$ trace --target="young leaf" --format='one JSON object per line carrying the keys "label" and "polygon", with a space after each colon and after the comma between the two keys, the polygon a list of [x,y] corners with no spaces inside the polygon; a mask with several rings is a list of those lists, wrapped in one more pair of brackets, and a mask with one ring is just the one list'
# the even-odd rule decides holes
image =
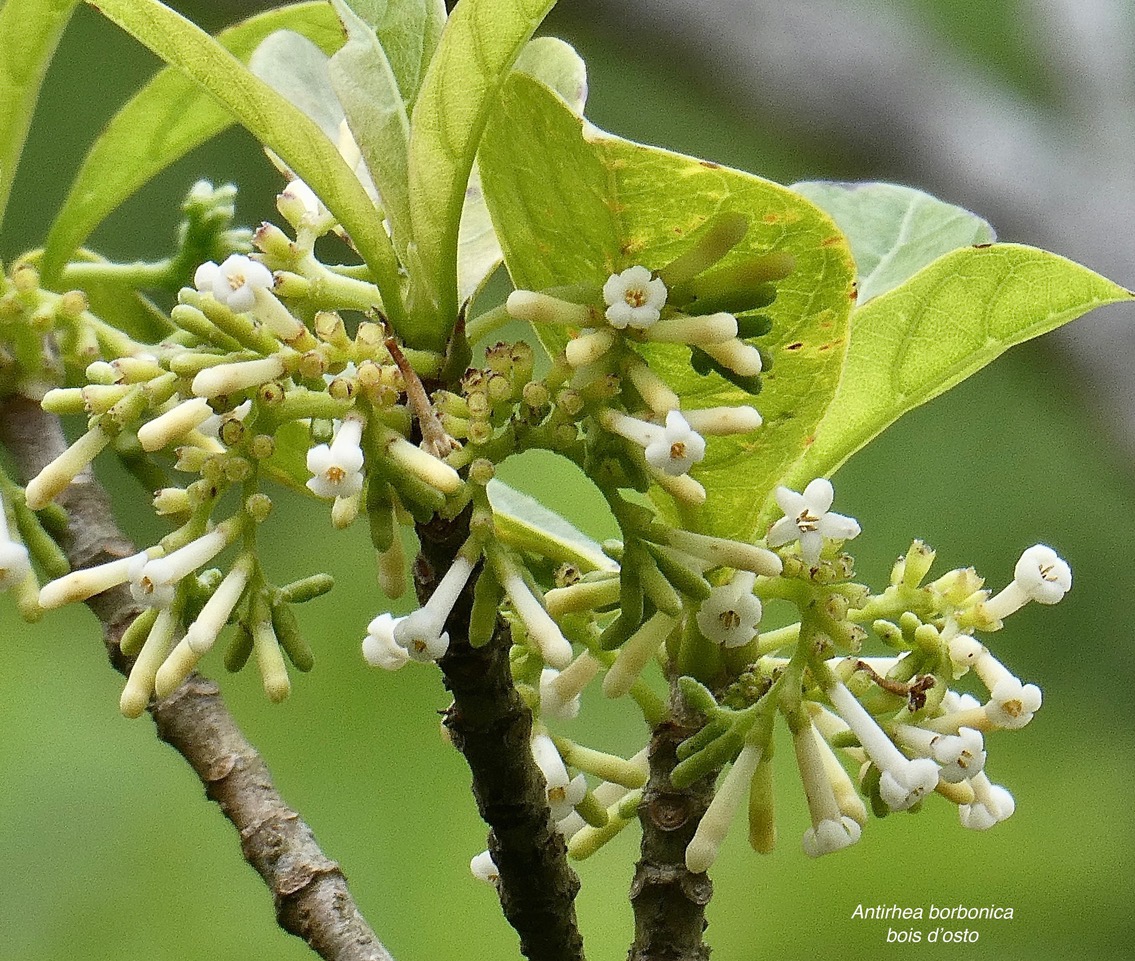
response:
{"label": "young leaf", "polygon": [[897,286],[942,255],[959,248],[991,243],[996,239],[993,228],[983,219],[968,210],[944,202],[916,189],[888,183],[851,184],[815,181],[796,184],[792,187],[830,214],[849,240],[859,273],[858,306]]}
{"label": "young leaf", "polygon": [[[250,70],[310,117],[333,142],[337,141],[344,112],[332,86],[328,71],[329,55],[304,35],[291,30],[279,30],[266,37],[256,48],[248,62]],[[223,34],[217,37],[223,42]]]}
{"label": "young leaf", "polygon": [[[466,191],[459,231],[457,261],[459,302],[464,303],[476,293],[484,281],[502,262],[502,253],[484,200],[479,168],[474,164]],[[554,37],[539,37],[526,44],[513,69],[540,81],[560,95],[576,115],[582,116],[587,96],[586,68],[583,60],[569,44]]]}
{"label": "young leaf", "polygon": [[515,73],[502,92],[499,109],[486,129],[479,156],[486,195],[514,284],[532,290],[561,285],[588,285],[598,289],[611,274],[638,262],[656,271],[690,249],[690,237],[720,213],[740,213],[751,219],[747,234],[722,262],[724,268],[756,253],[786,252],[795,256],[795,272],[777,284],[777,300],[765,310],[774,323],[762,345],[775,359],[759,398],[752,398],[717,375],[698,376],[691,368],[688,348],[653,346],[650,362],[690,408],[750,403],[760,410],[765,424],[751,434],[710,439],[706,459],[692,472],[705,486],[709,497],[700,521],[709,532],[745,537],[753,532],[754,510],[787,467],[801,455],[835,392],[846,345],[854,266],[845,239],[822,211],[788,188],[719,165],[622,140],[588,127],[555,95],[531,79]]}
{"label": "young leaf", "polygon": [[487,488],[494,515],[494,523],[498,536],[511,546],[521,550],[532,550],[556,562],[575,564],[585,571],[618,569],[616,564],[603,553],[601,546],[560,515],[550,510],[531,497],[494,478]]}
{"label": "young leaf", "polygon": [[455,9],[425,77],[413,114],[410,156],[410,202],[416,248],[418,296],[426,301],[417,307],[434,315],[423,335],[423,346],[441,347],[457,314],[457,248],[460,217],[470,173],[481,135],[498,92],[522,49],[555,0],[463,0]]}
{"label": "young leaf", "polygon": [[446,18],[444,0],[344,0],[356,16],[374,30],[388,62],[409,113],[415,101],[424,75],[438,43]]}
{"label": "young leaf", "polygon": [[[49,233],[41,270],[48,285],[54,281],[69,259],[103,219],[154,176],[193,149],[229,127],[235,117],[186,75],[172,68],[163,69],[119,111],[92,146]],[[266,36],[286,27],[309,38],[329,53],[342,43],[341,29],[331,10],[323,2],[305,2],[259,14],[219,33],[217,41],[239,59],[247,59]]]}
{"label": "young leaf", "polygon": [[224,105],[258,140],[276,152],[319,196],[342,225],[373,274],[384,298],[384,308],[395,329],[400,329],[405,319],[397,261],[388,236],[375,216],[373,204],[358,179],[316,124],[251,72],[216,41],[187,20],[155,0],[100,0],[97,9],[173,66],[185,73]]}
{"label": "young leaf", "polygon": [[332,4],[347,29],[347,43],[329,60],[328,71],[332,86],[345,112],[348,123],[380,195],[384,212],[391,226],[396,250],[403,251],[411,239],[407,167],[409,143],[409,121],[399,86],[387,57],[373,29],[355,14],[345,0],[332,0]]}
{"label": "young leaf", "polygon": [[[940,258],[913,278],[854,312],[851,343],[843,379],[810,447],[781,482],[795,489],[815,477],[829,474],[902,415],[947,390],[985,366],[1011,346],[1043,334],[1099,306],[1133,299],[1134,295],[1084,267],[1048,252],[1024,246],[1006,244],[959,250]],[[775,516],[775,507],[767,505],[762,517]]]}
{"label": "young leaf", "polygon": [[78,0],[7,0],[0,9],[0,225],[2,225],[16,170],[26,139],[43,79],[58,43]]}

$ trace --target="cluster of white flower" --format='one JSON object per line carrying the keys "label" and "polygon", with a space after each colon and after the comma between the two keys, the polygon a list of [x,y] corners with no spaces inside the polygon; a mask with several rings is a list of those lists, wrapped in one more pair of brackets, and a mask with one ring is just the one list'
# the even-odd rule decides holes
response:
{"label": "cluster of white flower", "polygon": [[626,379],[648,409],[634,414],[608,406],[597,413],[599,425],[635,445],[651,478],[680,501],[695,505],[705,500],[705,489],[688,472],[703,460],[706,452],[705,436],[748,433],[762,425],[758,412],[750,406],[681,410],[679,397],[651,368],[636,346],[646,343],[682,344],[707,356],[720,368],[739,377],[752,378],[762,371],[760,351],[740,338],[737,318],[724,312],[695,316],[667,308],[668,290],[664,280],[638,264],[610,276],[601,290],[605,309],[560,299],[547,293],[518,290],[509,295],[506,308],[512,317],[530,322],[558,324],[577,331],[565,348],[564,359],[574,372],[573,387],[584,390],[587,384],[612,375]]}

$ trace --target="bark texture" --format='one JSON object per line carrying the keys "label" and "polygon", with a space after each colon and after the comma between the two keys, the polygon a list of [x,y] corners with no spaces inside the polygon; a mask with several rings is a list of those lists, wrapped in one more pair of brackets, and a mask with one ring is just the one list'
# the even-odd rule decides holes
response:
{"label": "bark texture", "polygon": [[[353,900],[340,867],[322,853],[309,827],[276,791],[266,763],[242,733],[223,702],[215,683],[193,674],[175,693],[149,706],[159,737],[180,753],[199,776],[210,799],[216,801],[240,835],[242,853],[272,892],[280,927],[303,940],[326,961],[391,961],[391,957],[369,926]],[[69,529],[61,544],[74,570],[135,554],[136,549],[115,524],[108,497],[89,472],[85,472],[57,499],[69,514]],[[0,402],[0,440],[12,455],[24,483],[68,446],[57,419],[26,398],[12,397]],[[111,664],[122,674],[128,674],[133,661],[122,654],[118,642],[138,610],[127,587],[118,587],[90,599],[87,604],[99,619]]]}
{"label": "bark texture", "polygon": [[707,961],[710,950],[702,938],[707,924],[704,911],[712,896],[712,883],[706,874],[693,874],[685,867],[685,851],[713,797],[714,776],[708,776],[683,789],[674,788],[669,777],[678,762],[676,751],[679,744],[697,731],[697,725],[668,720],[654,729],[649,750],[650,775],[639,809],[642,832],[641,857],[636,867],[630,895],[635,917],[635,939],[628,956],[629,961]]}
{"label": "bark texture", "polygon": [[[472,789],[482,817],[490,827],[489,848],[500,876],[498,888],[504,914],[519,936],[521,951],[531,961],[583,961],[583,945],[575,917],[574,901],[580,881],[567,863],[565,843],[549,817],[545,781],[528,748],[533,718],[513,684],[509,661],[511,642],[507,626],[500,620],[490,642],[481,648],[470,647],[467,636],[473,584],[469,585],[448,621],[450,648],[439,663],[454,701],[443,719],[454,744],[467,760],[473,777]],[[415,566],[415,581],[420,600],[427,599],[468,535],[468,515],[453,521],[418,526],[422,549]]]}

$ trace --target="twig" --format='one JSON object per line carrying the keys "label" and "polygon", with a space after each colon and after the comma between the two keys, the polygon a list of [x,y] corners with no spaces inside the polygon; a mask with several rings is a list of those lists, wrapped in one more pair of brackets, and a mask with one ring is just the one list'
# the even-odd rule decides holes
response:
{"label": "twig", "polygon": [[[439,663],[454,701],[443,718],[454,744],[465,757],[473,776],[473,791],[481,816],[491,828],[488,847],[500,876],[498,891],[506,918],[520,936],[522,953],[532,961],[583,961],[583,947],[573,904],[580,882],[567,863],[565,843],[551,822],[543,777],[528,748],[533,718],[514,686],[509,665],[510,635],[502,621],[486,646],[473,649],[467,639],[472,587],[468,588],[449,619],[450,648]],[[415,564],[415,582],[421,601],[427,599],[468,534],[468,514],[452,522],[438,521],[418,528],[422,551]]]}
{"label": "twig", "polygon": [[[272,891],[280,927],[307,942],[313,951],[329,961],[393,961],[357,908],[339,865],[325,856],[302,818],[284,802],[274,787],[266,763],[242,733],[225,706],[215,683],[193,674],[173,695],[149,705],[159,737],[182,755],[202,780],[208,797],[217,802],[240,835],[243,855]],[[136,549],[115,524],[107,496],[89,472],[83,472],[59,499],[69,515],[69,529],[62,545],[73,568],[86,567],[134,554]],[[0,440],[14,458],[24,483],[68,446],[57,419],[26,398],[9,397],[0,403]],[[122,674],[128,674],[133,660],[122,655],[118,641],[138,611],[128,589],[121,586],[92,598],[87,604],[99,619],[111,664]]]}
{"label": "twig", "polygon": [[705,909],[712,896],[713,886],[707,874],[693,874],[685,866],[685,852],[713,796],[714,775],[709,775],[682,789],[674,788],[669,777],[677,763],[676,747],[697,730],[697,726],[684,724],[680,719],[664,722],[654,729],[649,749],[650,776],[638,811],[642,828],[641,857],[636,867],[630,895],[635,917],[635,937],[627,961],[708,961],[709,947],[704,943]]}

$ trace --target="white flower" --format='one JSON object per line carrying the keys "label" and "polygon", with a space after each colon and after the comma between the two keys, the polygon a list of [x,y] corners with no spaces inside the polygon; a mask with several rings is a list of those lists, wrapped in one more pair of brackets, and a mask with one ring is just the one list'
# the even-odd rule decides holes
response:
{"label": "white flower", "polygon": [[749,643],[757,635],[757,627],[762,615],[762,604],[751,592],[756,576],[750,572],[743,571],[735,574],[728,584],[715,587],[702,603],[696,616],[698,627],[707,639],[726,648],[739,647]]}
{"label": "white flower", "polygon": [[603,297],[607,306],[606,317],[611,326],[620,329],[630,328],[641,329],[649,327],[659,319],[661,308],[666,304],[667,288],[660,278],[651,279],[651,273],[645,266],[637,265],[609,277],[603,288]]}
{"label": "white flower", "polygon": [[845,685],[837,680],[826,692],[836,710],[858,738],[865,752],[881,773],[879,787],[880,797],[892,811],[904,810],[919,802],[926,793],[934,790],[939,780],[939,766],[929,758],[908,759],[895,745],[875,720]]}
{"label": "white flower", "polygon": [[248,311],[254,306],[256,289],[270,290],[273,285],[273,273],[264,265],[242,254],[232,254],[220,265],[210,261],[197,268],[194,277],[194,283],[199,292],[212,294],[218,302],[223,303],[236,313]]}
{"label": "white flower", "polygon": [[25,546],[12,538],[8,524],[7,511],[2,499],[0,499],[0,591],[5,591],[21,583],[27,576],[31,569],[29,554]]}
{"label": "white flower", "polygon": [[659,428],[644,449],[647,462],[652,467],[670,476],[685,475],[693,465],[701,461],[705,454],[705,441],[697,432],[693,431],[681,412],[674,410],[667,412],[665,428]]}
{"label": "white flower", "polygon": [[558,822],[569,816],[586,793],[586,781],[582,773],[570,779],[559,752],[551,738],[545,734],[537,734],[532,737],[530,744],[533,757],[545,778],[547,798],[553,820]]}
{"label": "white flower", "polygon": [[368,624],[368,633],[362,644],[362,654],[369,665],[392,671],[397,670],[409,662],[410,657],[406,650],[395,641],[395,629],[400,620],[395,618],[389,613],[381,613]]}
{"label": "white flower", "polygon": [[490,852],[486,850],[473,857],[470,862],[470,869],[472,874],[476,879],[495,886],[499,881],[499,872],[491,856]]}
{"label": "white flower", "polygon": [[[562,685],[556,682],[563,676],[560,671],[546,666],[541,673],[539,685],[540,703],[540,713],[542,717],[560,720],[571,720],[578,716],[581,705],[581,701],[579,692],[565,699],[561,690]],[[597,671],[599,662],[594,662]]]}
{"label": "white flower", "polygon": [[1072,575],[1069,565],[1050,548],[1044,545],[1034,545],[1023,552],[1015,567],[1013,581],[998,594],[983,605],[983,611],[993,619],[1000,620],[1019,609],[1030,601],[1050,605],[1058,603],[1072,586]]}
{"label": "white flower", "polygon": [[942,766],[939,775],[944,782],[955,784],[973,777],[983,769],[986,759],[983,736],[978,730],[968,727],[960,727],[957,734],[946,734],[907,725],[899,725],[896,729],[896,737],[903,746],[925,757],[929,757]]}
{"label": "white flower", "polygon": [[1005,729],[1020,729],[1030,722],[1034,713],[1040,708],[1042,700],[1042,691],[1034,684],[1024,684],[1014,676],[1008,675],[997,681],[990,691],[990,700],[985,706],[986,716],[994,727]]}
{"label": "white flower", "polygon": [[812,724],[807,722],[794,733],[793,740],[797,761],[813,826],[806,830],[802,839],[803,849],[808,856],[815,857],[843,849],[858,841],[861,834],[861,824],[841,811],[832,781],[824,762],[824,756],[820,748],[821,738]]}
{"label": "white flower", "polygon": [[938,765],[927,757],[911,760],[903,758],[904,763],[893,764],[881,772],[879,786],[879,792],[882,799],[892,811],[906,810],[921,800],[924,795],[934,790],[938,783],[940,771]]}
{"label": "white flower", "polygon": [[978,773],[970,782],[974,791],[974,800],[971,804],[959,806],[959,815],[961,823],[964,827],[975,830],[986,830],[1012,816],[1015,810],[1015,802],[1010,792],[1002,786],[992,784],[984,773]]}
{"label": "white flower", "polygon": [[474,569],[474,562],[462,554],[458,554],[450,568],[438,583],[432,595],[422,607],[408,615],[392,623],[394,641],[406,651],[410,658],[422,662],[439,659],[447,652],[449,645],[449,635],[444,630],[444,625]]}
{"label": "white flower", "polygon": [[563,670],[571,663],[573,654],[571,644],[564,636],[541,602],[532,592],[518,570],[506,567],[499,572],[500,581],[517,616],[521,619],[530,637],[536,644],[545,663],[558,670]]}
{"label": "white flower", "polygon": [[861,835],[861,827],[858,822],[847,816],[840,816],[838,820],[828,819],[820,821],[818,825],[805,831],[802,841],[803,850],[810,857],[817,857],[843,849],[857,842]]}
{"label": "white flower", "polygon": [[187,576],[221,553],[243,529],[243,515],[222,523],[212,530],[166,555],[154,558],[144,552],[134,556],[128,566],[132,596],[141,604],[165,608],[172,604],[177,586]]}
{"label": "white flower", "polygon": [[353,496],[361,491],[363,484],[362,468],[364,460],[361,444],[363,426],[361,420],[352,416],[342,422],[330,445],[321,444],[309,449],[307,457],[307,468],[315,475],[307,481],[308,488],[319,497],[326,499]]}
{"label": "white flower", "polygon": [[29,556],[25,546],[11,540],[5,540],[0,545],[0,591],[5,591],[19,584],[24,580],[31,569]]}
{"label": "white flower", "polygon": [[685,852],[685,862],[688,870],[693,873],[705,873],[715,861],[736,811],[749,792],[752,779],[764,751],[763,746],[746,744],[740,752],[729,772],[719,786]]}
{"label": "white flower", "polygon": [[860,534],[860,526],[854,519],[830,512],[835,490],[826,478],[817,478],[809,483],[801,494],[784,487],[778,487],[775,493],[776,501],[786,516],[774,524],[768,533],[767,543],[774,548],[799,539],[803,560],[813,568],[818,562],[824,539],[847,540]]}

